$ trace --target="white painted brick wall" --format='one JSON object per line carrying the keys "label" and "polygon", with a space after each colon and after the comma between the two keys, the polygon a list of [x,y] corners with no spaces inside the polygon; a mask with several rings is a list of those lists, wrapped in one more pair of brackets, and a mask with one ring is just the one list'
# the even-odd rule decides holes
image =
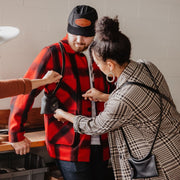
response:
{"label": "white painted brick wall", "polygon": [[[142,58],[151,61],[156,64],[163,73],[166,78],[178,109],[180,112],[180,98],[179,94],[180,84],[180,34],[180,0],[96,0],[98,1],[91,0],[0,0],[0,25],[12,25],[20,28],[21,32],[17,38],[1,46],[0,47],[0,79],[4,79],[22,77],[33,60],[43,47],[59,40],[65,35],[66,31],[68,15],[73,7],[79,4],[87,4],[96,8],[99,14],[99,17],[106,15],[113,17],[118,14],[120,22],[120,28],[130,39],[132,43],[132,59],[136,60]],[[5,109],[9,107],[10,98],[0,100],[0,108]],[[36,101],[34,106],[40,106],[40,96]]]}

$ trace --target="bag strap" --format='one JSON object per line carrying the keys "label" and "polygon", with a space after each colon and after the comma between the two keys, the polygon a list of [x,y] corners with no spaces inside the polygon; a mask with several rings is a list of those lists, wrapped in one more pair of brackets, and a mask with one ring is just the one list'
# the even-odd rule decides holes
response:
{"label": "bag strap", "polygon": [[57,92],[57,91],[59,88],[61,84],[62,79],[64,75],[65,63],[65,50],[63,45],[62,42],[59,42],[59,46],[61,51],[62,59],[62,65],[61,72],[62,78],[61,78],[56,86],[56,87],[52,93],[50,94],[53,95]]}
{"label": "bag strap", "polygon": [[[162,119],[163,107],[162,98],[164,98],[164,96],[162,96],[162,95],[159,91],[158,87],[153,76],[151,72],[145,63],[143,61],[142,65],[143,64],[149,73],[153,82],[154,82],[156,89],[150,88],[152,87],[147,86],[144,84],[133,82],[128,82],[128,81],[125,83],[123,84],[133,84],[144,87],[152,91],[157,93],[158,95],[159,93],[160,105],[160,116],[159,125],[158,125],[156,133],[151,147],[149,152],[145,157],[145,158],[151,154],[156,140],[157,138],[157,137],[160,127]],[[134,158],[132,154],[131,150],[127,141],[125,133],[122,127],[120,127],[123,136],[127,147],[129,152],[130,156]],[[165,99],[167,99],[166,97]],[[168,101],[169,103],[169,100]]]}
{"label": "bag strap", "polygon": [[160,95],[161,97],[167,101],[173,106],[175,107],[175,105],[171,99],[157,90],[158,89],[155,89],[142,83],[136,82],[128,81],[124,83],[123,86],[125,85],[132,84],[139,86],[140,86],[149,90]]}

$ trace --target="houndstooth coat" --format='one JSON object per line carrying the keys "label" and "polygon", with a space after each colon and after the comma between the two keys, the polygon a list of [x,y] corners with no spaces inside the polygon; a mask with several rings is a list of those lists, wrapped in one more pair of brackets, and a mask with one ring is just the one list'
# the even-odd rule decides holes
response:
{"label": "houndstooth coat", "polygon": [[[126,85],[121,88],[119,87],[127,81],[134,81],[142,83],[155,88],[154,84],[150,77],[148,72],[139,59],[137,62],[131,61],[117,80],[117,87],[111,94],[108,101],[106,102],[104,111],[95,118],[88,118],[84,116],[77,116],[74,120],[74,127],[75,131],[92,135],[93,134],[101,134],[109,131],[109,142],[113,169],[116,180],[131,180],[130,169],[128,162],[129,155],[120,127],[123,127],[131,150],[133,155],[138,158],[143,158],[149,151],[156,132],[159,121],[160,109],[160,102],[158,94],[152,92],[142,87],[134,85]],[[180,180],[180,115],[174,106],[164,99],[163,100],[163,116],[160,130],[153,149],[153,153],[156,157],[157,165],[159,175],[160,176],[148,179],[159,180]],[[156,66],[149,62],[146,63],[153,75],[161,93],[172,99],[168,86],[161,72],[157,68]]]}

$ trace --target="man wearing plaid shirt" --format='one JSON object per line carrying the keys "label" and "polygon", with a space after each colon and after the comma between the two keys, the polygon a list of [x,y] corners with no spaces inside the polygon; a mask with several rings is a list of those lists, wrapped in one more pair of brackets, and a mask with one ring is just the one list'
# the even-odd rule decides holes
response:
{"label": "man wearing plaid shirt", "polygon": [[[89,89],[93,87],[105,93],[109,93],[110,87],[107,83],[104,75],[100,71],[96,64],[86,57],[83,53],[94,39],[95,32],[94,28],[97,17],[97,13],[95,9],[89,6],[81,5],[74,8],[69,15],[67,33],[66,37],[61,40],[65,50],[65,69],[60,88],[56,91],[56,96],[59,100],[62,107],[67,111],[76,115],[81,114],[87,116],[95,116],[103,110],[104,106],[102,102],[91,102],[82,98],[82,95]],[[58,122],[53,116],[53,114],[45,114],[44,116],[46,139],[46,145],[50,156],[55,159],[58,166],[65,180],[105,180],[106,176],[109,153],[107,134],[99,136],[92,136],[80,134],[75,132],[71,123],[65,122]],[[27,114],[32,107],[35,98],[43,89],[48,94],[54,90],[57,84],[53,84],[41,87],[34,90],[29,95],[20,95],[12,99],[11,104],[11,111],[9,119],[9,140],[12,144],[17,154],[27,154],[30,150],[30,142],[24,135],[24,124],[27,119]],[[62,65],[62,56],[58,41],[50,46],[45,47],[34,60],[24,77],[32,79],[35,78],[40,78],[49,70],[54,70],[60,72]]]}

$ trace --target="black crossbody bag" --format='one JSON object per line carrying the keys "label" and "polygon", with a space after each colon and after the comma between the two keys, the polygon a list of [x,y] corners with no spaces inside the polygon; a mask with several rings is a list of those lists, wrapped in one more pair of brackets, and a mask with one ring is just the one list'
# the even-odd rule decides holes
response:
{"label": "black crossbody bag", "polygon": [[153,82],[154,82],[156,89],[153,89],[153,88],[141,83],[135,82],[126,82],[122,85],[132,84],[146,88],[150,90],[155,93],[157,93],[159,94],[160,106],[160,118],[156,133],[151,147],[149,152],[144,158],[140,159],[133,157],[131,150],[127,141],[125,133],[122,127],[120,128],[130,155],[130,157],[128,160],[129,164],[131,168],[131,177],[132,179],[145,178],[155,177],[158,176],[158,173],[156,165],[156,159],[154,154],[152,154],[152,151],[158,134],[160,127],[162,119],[163,107],[162,98],[163,98],[169,102],[170,104],[174,106],[174,103],[167,97],[159,92],[158,87],[153,76],[151,72],[145,63],[142,64],[145,66],[149,73]]}
{"label": "black crossbody bag", "polygon": [[40,113],[43,114],[50,114],[54,113],[55,110],[59,108],[60,108],[60,102],[58,98],[56,97],[56,93],[59,88],[61,84],[62,79],[64,74],[65,64],[65,50],[63,45],[60,41],[59,44],[59,46],[61,51],[62,57],[62,64],[61,73],[62,77],[56,86],[56,88],[52,91],[54,92],[47,94],[45,91],[44,94],[41,100],[41,109]]}

